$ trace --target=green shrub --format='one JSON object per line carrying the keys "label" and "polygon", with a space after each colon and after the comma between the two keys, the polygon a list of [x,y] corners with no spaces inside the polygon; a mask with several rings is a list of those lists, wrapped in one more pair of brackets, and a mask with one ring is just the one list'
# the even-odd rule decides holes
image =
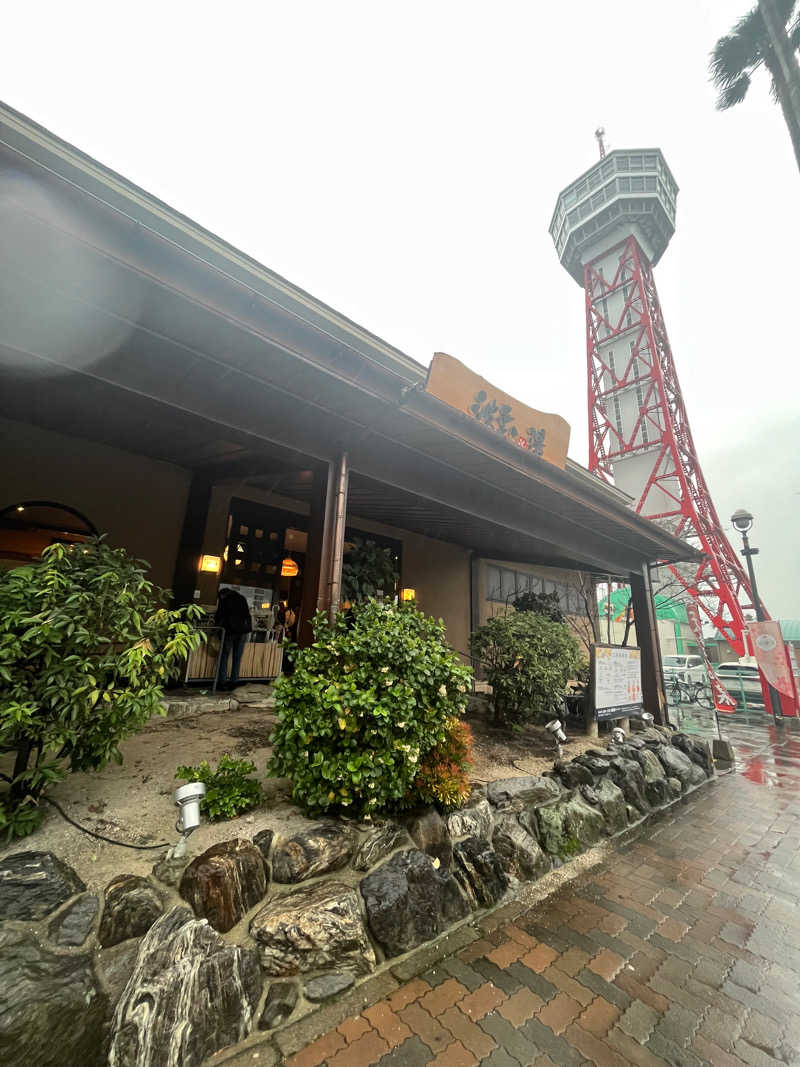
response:
{"label": "green shrub", "polygon": [[434,804],[446,810],[461,808],[470,796],[469,772],[472,766],[473,735],[468,724],[454,717],[446,722],[444,739],[427,753],[422,761],[410,794],[408,806],[413,806],[418,803]]}
{"label": "green shrub", "polygon": [[294,674],[280,678],[276,685],[276,708],[279,721],[272,738],[274,749],[269,772],[293,779],[293,797],[306,808],[315,812],[341,808],[363,815],[399,805],[410,790],[422,758],[445,738],[447,720],[463,714],[471,674],[445,642],[444,625],[411,608],[400,608],[369,601],[340,616],[332,629],[321,612],[314,620],[315,644],[296,653]]}
{"label": "green shrub", "polygon": [[353,603],[358,603],[374,597],[380,592],[388,601],[396,595],[399,576],[396,560],[390,548],[378,545],[372,540],[363,540],[357,537],[353,539],[351,549],[345,554],[342,569],[342,588],[343,600]]}
{"label": "green shrub", "polygon": [[120,742],[162,711],[163,684],[178,674],[185,658],[201,639],[191,622],[201,614],[195,607],[171,611],[161,605],[167,596],[146,579],[145,564],[130,558],[124,550],[113,550],[100,538],[75,547],[59,544],[47,548],[39,562],[0,573],[0,751],[14,752],[13,772],[2,776],[11,788],[0,800],[0,830],[19,836],[37,827],[36,802],[49,785],[64,778],[68,772],[100,768],[112,759],[121,762]]}
{"label": "green shrub", "polygon": [[567,620],[561,607],[558,592],[541,593],[528,590],[515,598],[512,603],[516,612],[532,612],[542,616],[554,622],[563,623]]}
{"label": "green shrub", "polygon": [[524,723],[533,719],[538,712],[549,712],[561,698],[568,680],[575,677],[582,663],[579,643],[567,626],[532,612],[515,612],[492,618],[471,635],[471,651],[480,660],[493,691],[496,722]]}
{"label": "green shrub", "polygon": [[262,789],[258,780],[248,777],[257,770],[252,762],[234,759],[227,753],[221,756],[217,767],[214,771],[206,760],[195,766],[181,766],[177,768],[175,777],[186,781],[203,782],[206,786],[206,794],[201,803],[201,810],[213,821],[232,818],[259,805],[262,799]]}

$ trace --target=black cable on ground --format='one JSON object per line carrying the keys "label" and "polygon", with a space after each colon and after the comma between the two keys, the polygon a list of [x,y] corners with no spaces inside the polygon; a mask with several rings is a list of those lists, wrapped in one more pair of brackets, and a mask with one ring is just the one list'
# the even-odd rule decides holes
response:
{"label": "black cable on ground", "polygon": [[170,847],[169,843],[163,843],[152,845],[141,845],[112,839],[104,835],[94,831],[80,824],[68,815],[58,803],[49,797],[45,796],[41,798],[54,807],[68,823],[80,831],[92,837],[110,844],[138,850],[150,850],[161,849]]}

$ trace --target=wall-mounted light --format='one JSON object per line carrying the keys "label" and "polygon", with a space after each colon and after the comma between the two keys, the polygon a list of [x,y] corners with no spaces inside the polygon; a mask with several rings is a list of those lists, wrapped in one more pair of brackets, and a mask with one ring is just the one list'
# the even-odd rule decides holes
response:
{"label": "wall-mounted light", "polygon": [[401,600],[406,603],[412,602],[416,600],[416,593],[415,589],[411,588],[403,588],[401,592]]}
{"label": "wall-mounted light", "polygon": [[202,555],[201,557],[199,570],[202,572],[215,573],[219,573],[221,569],[221,557],[216,555]]}
{"label": "wall-mounted light", "polygon": [[299,564],[289,556],[283,559],[281,566],[281,576],[292,578],[297,576],[300,572]]}

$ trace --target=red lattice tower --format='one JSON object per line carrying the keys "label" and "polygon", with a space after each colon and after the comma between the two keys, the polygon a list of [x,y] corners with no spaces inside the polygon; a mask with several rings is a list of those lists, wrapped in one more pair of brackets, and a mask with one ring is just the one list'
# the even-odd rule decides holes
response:
{"label": "red lattice tower", "polygon": [[677,187],[660,150],[609,152],[560,194],[550,229],[562,264],[585,290],[587,339],[590,470],[632,495],[639,513],[661,524],[704,553],[703,563],[669,567],[676,579],[739,656],[747,655],[745,610],[755,607],[747,576],[724,533],[703,475],[690,429],[652,272],[674,232]]}

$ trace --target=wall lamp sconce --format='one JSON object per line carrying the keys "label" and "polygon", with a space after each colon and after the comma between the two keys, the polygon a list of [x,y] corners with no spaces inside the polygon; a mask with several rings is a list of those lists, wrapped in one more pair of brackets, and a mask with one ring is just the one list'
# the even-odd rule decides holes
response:
{"label": "wall lamp sconce", "polygon": [[202,572],[213,573],[218,574],[221,569],[221,557],[216,555],[202,555],[201,557],[199,569]]}

